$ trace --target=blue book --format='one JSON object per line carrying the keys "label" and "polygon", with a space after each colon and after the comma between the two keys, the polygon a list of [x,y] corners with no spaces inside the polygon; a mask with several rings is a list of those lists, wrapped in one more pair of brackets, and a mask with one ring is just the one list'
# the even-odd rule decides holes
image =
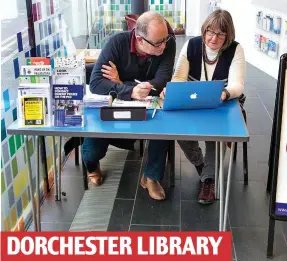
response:
{"label": "blue book", "polygon": [[69,126],[84,126],[83,104],[84,90],[84,86],[80,84],[76,85],[64,84],[54,84],[52,90],[52,99],[54,111],[54,126],[58,127]]}

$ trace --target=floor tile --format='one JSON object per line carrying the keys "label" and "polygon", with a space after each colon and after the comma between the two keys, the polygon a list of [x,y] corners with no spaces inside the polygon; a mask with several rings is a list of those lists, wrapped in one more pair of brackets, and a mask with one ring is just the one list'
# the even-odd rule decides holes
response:
{"label": "floor tile", "polygon": [[139,161],[126,161],[124,167],[119,186],[116,198],[129,199],[134,199],[135,197],[137,187],[139,180],[140,169],[143,162]]}
{"label": "floor tile", "polygon": [[[203,205],[199,204],[196,200],[183,200],[181,203],[181,231],[219,231],[219,201],[215,201],[213,204],[207,205]],[[229,224],[226,225],[229,227]]]}
{"label": "floor tile", "polygon": [[158,201],[153,199],[149,197],[147,190],[142,189],[144,188],[139,187],[133,213],[132,224],[137,224],[160,225],[179,225],[180,219],[180,198],[179,181],[176,180],[175,187],[168,190],[166,190],[166,200],[162,201]]}
{"label": "floor tile", "polygon": [[[53,222],[41,222],[41,231],[69,231],[69,230],[71,223],[69,222],[63,222],[59,223]],[[34,232],[34,224],[32,223],[28,231],[30,231]]]}
{"label": "floor tile", "polygon": [[276,94],[276,89],[271,89],[269,90],[257,90],[257,93],[261,100],[265,106],[274,106],[275,102]]}
{"label": "floor tile", "polygon": [[[271,259],[266,258],[268,229],[258,228],[232,228],[232,231],[235,248],[236,251],[237,261],[266,261]],[[287,260],[287,245],[283,237],[282,233],[278,232],[275,234],[274,251],[274,258],[271,260],[279,261],[283,261]]]}
{"label": "floor tile", "polygon": [[42,222],[49,222],[53,221],[60,222],[72,222],[74,218],[75,214],[82,199],[84,192],[83,183],[83,179],[80,177],[62,177],[62,191],[66,193],[66,197],[62,196],[62,201],[54,201],[54,186],[52,190],[51,189],[49,200],[45,200],[41,208]]}
{"label": "floor tile", "polygon": [[251,135],[250,138],[250,142],[252,149],[252,150],[255,154],[256,160],[258,162],[264,163],[268,163],[269,159],[269,154],[271,138],[271,134],[269,135]]}
{"label": "floor tile", "polygon": [[155,231],[157,232],[164,231],[168,231],[179,232],[180,228],[179,226],[163,226],[145,225],[132,225],[131,224],[130,231],[147,231],[151,232]]}
{"label": "floor tile", "polygon": [[131,219],[132,209],[133,211],[134,200],[124,200],[116,199],[114,203],[113,209],[109,222],[108,231],[128,231]]}
{"label": "floor tile", "polygon": [[249,185],[244,186],[242,182],[236,181],[231,184],[230,198],[229,207],[229,215],[230,219],[231,227],[252,227],[267,228],[269,221],[269,197],[266,193],[266,187],[264,181],[249,181]]}
{"label": "floor tile", "polygon": [[199,192],[200,178],[195,168],[190,162],[186,161],[181,163],[181,199],[184,200],[197,200],[198,194]]}

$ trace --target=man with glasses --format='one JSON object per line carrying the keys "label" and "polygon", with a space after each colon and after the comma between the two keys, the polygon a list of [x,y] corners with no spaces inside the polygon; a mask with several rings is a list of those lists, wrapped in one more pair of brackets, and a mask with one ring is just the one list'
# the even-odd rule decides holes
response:
{"label": "man with glasses", "polygon": [[[167,82],[171,80],[173,69],[176,49],[175,38],[171,36],[172,32],[169,33],[167,23],[161,15],[155,12],[149,11],[139,17],[135,27],[132,31],[119,33],[111,37],[109,41],[101,52],[100,56],[93,69],[90,80],[90,89],[92,93],[106,95],[110,94],[122,100],[140,99],[144,99],[149,95],[156,96],[160,94]],[[148,156],[143,176],[141,179],[141,186],[148,190],[149,194],[153,199],[162,200],[165,198],[165,193],[159,182],[163,176],[164,172],[168,147],[168,142],[159,140],[150,140],[148,148]],[[91,182],[96,185],[101,185],[103,181],[103,176],[101,171],[99,162],[105,155],[110,144],[120,148],[127,149],[133,149],[135,140],[85,138],[82,148],[82,156],[88,171],[88,175]],[[137,83],[135,79],[141,82]]]}

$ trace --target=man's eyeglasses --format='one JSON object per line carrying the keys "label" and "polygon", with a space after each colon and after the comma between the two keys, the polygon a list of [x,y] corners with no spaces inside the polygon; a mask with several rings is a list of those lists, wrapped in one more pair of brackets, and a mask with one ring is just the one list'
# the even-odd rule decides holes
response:
{"label": "man's eyeglasses", "polygon": [[160,47],[163,43],[167,43],[170,39],[171,37],[169,34],[168,36],[159,42],[155,43],[153,43],[142,36],[140,36],[141,38],[145,40],[145,41],[151,45],[156,48]]}
{"label": "man's eyeglasses", "polygon": [[220,33],[222,32],[218,33],[217,33],[211,30],[207,29],[207,32],[206,30],[207,35],[213,37],[215,35],[220,39],[225,39],[226,35],[226,33]]}

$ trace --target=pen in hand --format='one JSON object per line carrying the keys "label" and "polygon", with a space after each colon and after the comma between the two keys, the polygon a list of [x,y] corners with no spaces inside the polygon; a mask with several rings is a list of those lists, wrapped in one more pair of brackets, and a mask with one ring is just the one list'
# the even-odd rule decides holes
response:
{"label": "pen in hand", "polygon": [[154,109],[152,116],[153,119],[155,115],[157,109]]}
{"label": "pen in hand", "polygon": [[[142,82],[136,79],[134,80],[136,83],[140,83],[138,84],[142,83]],[[156,91],[156,90],[153,86],[151,89],[155,91]]]}

